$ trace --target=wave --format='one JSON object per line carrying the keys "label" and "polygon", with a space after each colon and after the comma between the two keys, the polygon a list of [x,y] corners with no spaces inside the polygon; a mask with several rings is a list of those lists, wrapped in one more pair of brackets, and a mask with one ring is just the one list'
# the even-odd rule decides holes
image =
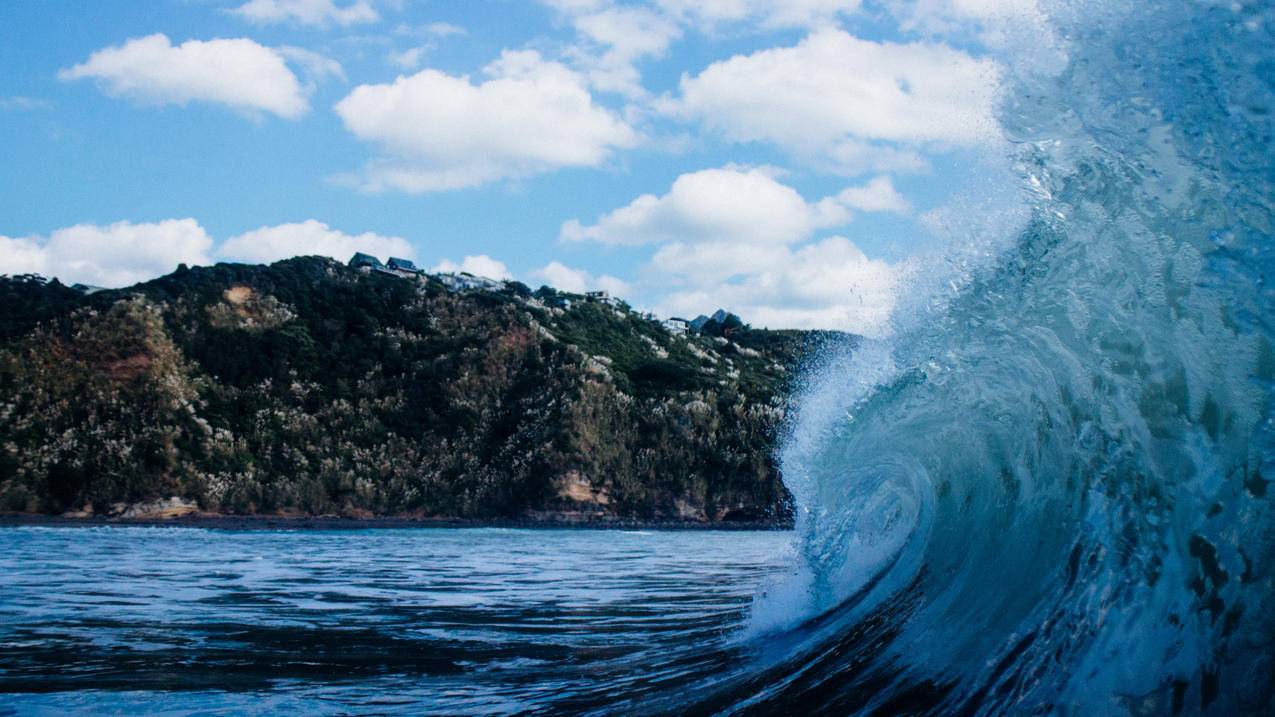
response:
{"label": "wave", "polygon": [[780,461],[797,503],[801,565],[757,600],[748,637],[756,667],[701,705],[706,712],[768,712],[796,706],[833,712],[1154,714],[1267,712],[1275,702],[1275,525],[1267,476],[1275,475],[1275,290],[1269,280],[1275,267],[1275,16],[1270,2],[1061,4],[1051,14],[1052,28],[1066,46],[1063,63],[1006,63],[1011,74],[1000,115],[1017,178],[1014,228],[958,235],[913,278],[889,336],[831,353],[808,387]]}

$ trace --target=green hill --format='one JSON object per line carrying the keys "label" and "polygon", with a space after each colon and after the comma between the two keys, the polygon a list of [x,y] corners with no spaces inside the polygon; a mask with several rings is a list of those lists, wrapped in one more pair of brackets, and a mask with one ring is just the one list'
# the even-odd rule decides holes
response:
{"label": "green hill", "polygon": [[305,256],[266,267],[228,264],[186,270],[127,289],[85,293],[35,277],[0,278],[0,512],[102,515],[137,514],[138,506],[161,499],[215,513],[592,520],[615,518],[699,521],[785,520],[789,503],[773,458],[792,382],[802,359],[830,334],[743,328],[725,336],[676,335],[625,306],[513,283],[486,290],[451,291],[435,277],[406,278],[357,271],[330,260]]}

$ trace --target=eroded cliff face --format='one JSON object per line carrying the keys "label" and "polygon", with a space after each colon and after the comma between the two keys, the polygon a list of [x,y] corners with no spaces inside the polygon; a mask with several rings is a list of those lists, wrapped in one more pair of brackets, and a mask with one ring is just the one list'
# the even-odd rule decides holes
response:
{"label": "eroded cliff face", "polygon": [[232,514],[389,515],[472,518],[625,518],[692,521],[785,520],[788,501],[773,460],[792,374],[819,336],[797,332],[747,331],[728,339],[675,335],[622,307],[512,284],[503,291],[450,292],[437,282],[359,273],[327,260],[306,257],[266,267],[227,265],[184,271],[126,290],[74,297],[62,286],[29,279],[1,279],[0,301],[29,314],[0,325],[0,510],[82,514],[181,514],[195,510]]}

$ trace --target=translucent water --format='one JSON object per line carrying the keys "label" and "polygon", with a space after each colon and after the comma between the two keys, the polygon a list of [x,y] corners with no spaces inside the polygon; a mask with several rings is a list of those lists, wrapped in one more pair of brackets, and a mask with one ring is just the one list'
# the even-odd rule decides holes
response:
{"label": "translucent water", "polygon": [[809,381],[781,457],[785,477],[798,502],[798,543],[788,554],[781,535],[448,532],[273,535],[156,531],[2,531],[0,672],[5,704],[24,711],[109,708],[340,711],[739,714],[1275,714],[1275,276],[1275,7],[1271,2],[1045,2],[1049,42],[1009,42],[1001,121],[1010,173],[998,222],[951,218],[943,247],[918,262],[890,330],[854,351],[832,351]]}
{"label": "translucent water", "polygon": [[759,601],[755,640],[788,646],[721,707],[742,710],[812,705],[834,712],[1145,714],[1275,714],[1275,525],[1268,482],[1275,473],[1275,325],[1275,15],[1271,3],[1094,3],[1055,4],[1051,17],[1067,57],[1060,68],[1027,64],[1008,82],[1001,116],[1018,176],[1021,228],[971,239],[954,228],[949,246],[918,275],[892,331],[855,354],[832,356],[811,385],[784,454],[784,474],[800,503],[801,564]]}

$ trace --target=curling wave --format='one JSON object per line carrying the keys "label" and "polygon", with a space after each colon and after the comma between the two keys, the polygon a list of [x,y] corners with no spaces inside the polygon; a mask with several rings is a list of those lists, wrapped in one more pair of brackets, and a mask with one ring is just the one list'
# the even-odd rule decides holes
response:
{"label": "curling wave", "polygon": [[802,564],[754,606],[752,642],[759,667],[701,705],[705,711],[745,713],[796,707],[839,713],[1269,714],[1275,703],[1275,524],[1268,481],[1275,472],[1275,292],[1269,282],[1275,263],[1275,16],[1271,3],[1166,3],[1058,7],[1054,30],[1067,42],[1065,68],[1047,73],[1023,70],[1009,84],[1000,118],[1011,143],[1027,211],[1020,230],[951,251],[942,271],[917,277],[891,336],[832,356],[812,382],[782,458],[785,477],[798,501]]}

